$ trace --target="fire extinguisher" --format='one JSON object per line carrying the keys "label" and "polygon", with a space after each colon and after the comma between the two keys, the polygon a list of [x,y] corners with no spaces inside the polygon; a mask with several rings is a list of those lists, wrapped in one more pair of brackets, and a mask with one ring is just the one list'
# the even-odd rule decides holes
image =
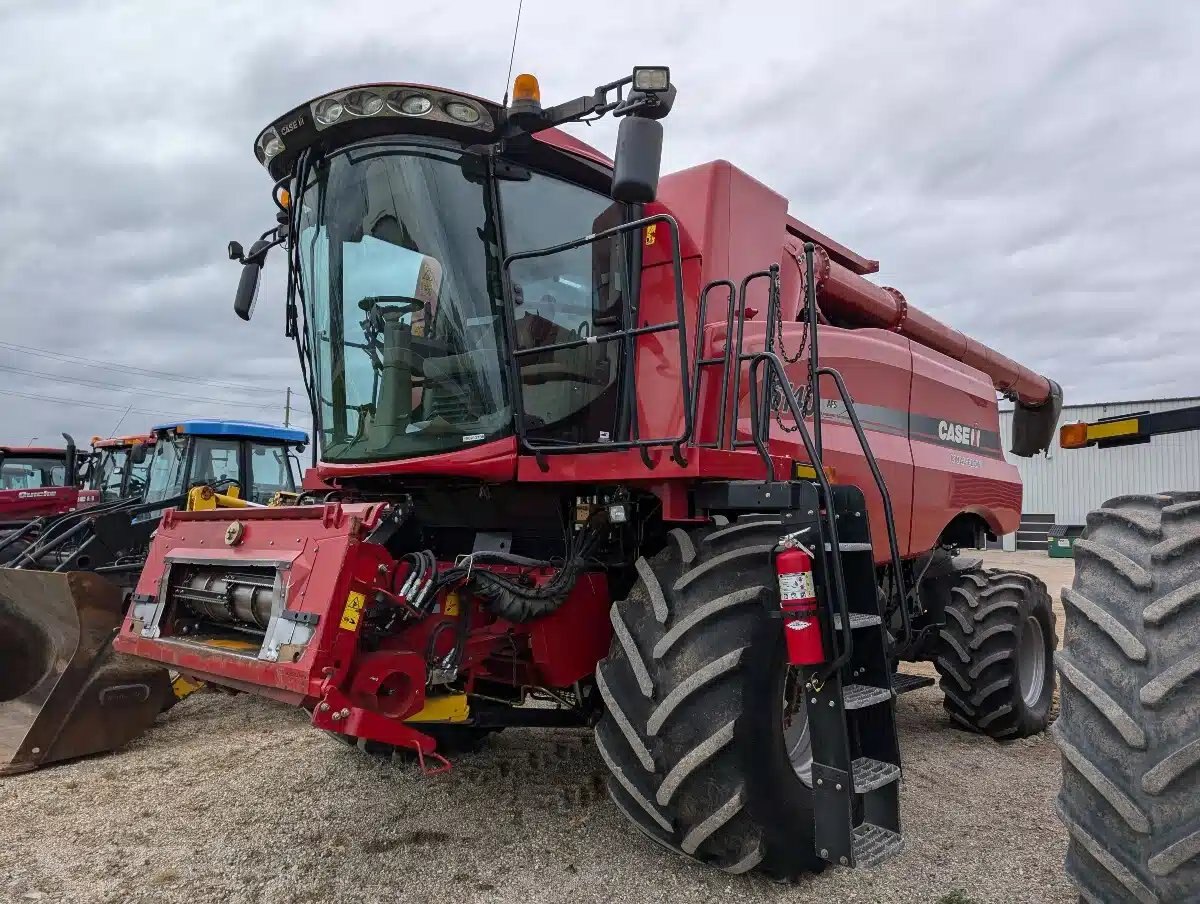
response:
{"label": "fire extinguisher", "polygon": [[824,663],[827,659],[817,614],[817,599],[813,574],[813,554],[797,540],[795,534],[783,537],[774,556],[783,618],[783,625],[788,661],[792,666],[809,666]]}

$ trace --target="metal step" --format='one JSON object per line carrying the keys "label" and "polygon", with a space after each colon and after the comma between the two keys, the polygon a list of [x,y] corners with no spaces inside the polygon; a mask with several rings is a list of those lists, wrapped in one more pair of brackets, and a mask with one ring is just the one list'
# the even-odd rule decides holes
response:
{"label": "metal step", "polygon": [[855,791],[860,794],[869,792],[895,781],[901,776],[900,766],[864,757],[860,757],[852,762],[853,787]]}
{"label": "metal step", "polygon": [[855,684],[850,684],[843,687],[843,705],[845,710],[853,710],[865,708],[882,703],[889,702],[892,698],[892,691],[886,688]]}
{"label": "metal step", "polygon": [[893,689],[897,695],[910,692],[915,690],[934,685],[937,679],[927,676],[923,676],[901,673],[896,673],[893,677]]}
{"label": "metal step", "polygon": [[[838,547],[840,552],[866,552],[874,550],[872,543],[854,542],[841,542]],[[827,543],[825,546],[826,551],[831,551],[831,546]]]}
{"label": "metal step", "polygon": [[[849,619],[850,629],[855,630],[867,627],[876,626],[881,624],[881,618],[877,615],[873,615],[857,613],[849,613]],[[833,623],[836,630],[841,630],[842,626],[842,621],[841,614],[838,613],[833,615]]]}
{"label": "metal step", "polygon": [[874,867],[900,853],[904,847],[904,840],[898,833],[867,823],[863,823],[853,829],[853,846],[855,865],[859,867]]}

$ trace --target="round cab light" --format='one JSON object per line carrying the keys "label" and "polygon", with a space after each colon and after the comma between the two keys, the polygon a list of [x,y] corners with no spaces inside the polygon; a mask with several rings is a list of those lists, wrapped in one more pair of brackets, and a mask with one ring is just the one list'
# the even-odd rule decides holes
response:
{"label": "round cab light", "polygon": [[313,110],[313,114],[317,121],[323,125],[330,125],[337,121],[342,115],[344,108],[341,102],[332,98],[328,98],[319,102]]}
{"label": "round cab light", "polygon": [[478,122],[480,118],[480,113],[473,107],[465,103],[455,101],[446,104],[444,108],[446,113],[455,120],[467,124],[472,124]]}
{"label": "round cab light", "polygon": [[366,116],[378,114],[384,108],[384,102],[382,97],[369,91],[353,91],[344,98],[344,107],[351,114],[357,116]]}
{"label": "round cab light", "polygon": [[260,147],[265,158],[270,159],[282,152],[286,148],[274,129],[271,129],[260,138]]}
{"label": "round cab light", "polygon": [[400,92],[394,92],[388,96],[388,104],[394,111],[411,116],[419,116],[428,113],[433,107],[432,101],[427,96],[419,94],[413,94],[403,97]]}

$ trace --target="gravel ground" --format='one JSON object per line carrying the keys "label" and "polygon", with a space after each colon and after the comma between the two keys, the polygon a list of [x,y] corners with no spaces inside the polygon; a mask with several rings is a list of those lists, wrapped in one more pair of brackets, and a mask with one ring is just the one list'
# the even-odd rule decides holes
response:
{"label": "gravel ground", "polygon": [[[1057,750],[1045,735],[1004,745],[950,728],[935,687],[902,696],[897,711],[906,770],[901,799],[907,851],[876,870],[831,869],[794,886],[726,876],[664,852],[630,828],[604,797],[602,765],[586,731],[506,731],[478,753],[458,758],[451,774],[423,779],[411,762],[372,758],[314,731],[299,711],[246,696],[200,693],[165,715],[152,731],[121,752],[0,781],[0,901],[140,902],[325,904],[329,902],[558,901],[714,901],[729,898],[768,902],[1063,902],[1076,901],[1061,869],[1067,837],[1051,806],[1061,778]],[[1072,562],[1019,554],[989,554],[988,561],[1038,571],[1054,593],[1071,578]]]}

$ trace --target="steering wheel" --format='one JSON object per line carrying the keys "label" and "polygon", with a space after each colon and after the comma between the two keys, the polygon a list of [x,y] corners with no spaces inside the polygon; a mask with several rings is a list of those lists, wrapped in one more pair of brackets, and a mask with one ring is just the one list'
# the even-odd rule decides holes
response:
{"label": "steering wheel", "polygon": [[361,299],[358,303],[358,307],[365,312],[370,312],[373,308],[386,305],[393,306],[396,312],[403,314],[422,310],[426,307],[426,303],[411,296],[397,295],[385,295],[383,296],[368,296]]}

